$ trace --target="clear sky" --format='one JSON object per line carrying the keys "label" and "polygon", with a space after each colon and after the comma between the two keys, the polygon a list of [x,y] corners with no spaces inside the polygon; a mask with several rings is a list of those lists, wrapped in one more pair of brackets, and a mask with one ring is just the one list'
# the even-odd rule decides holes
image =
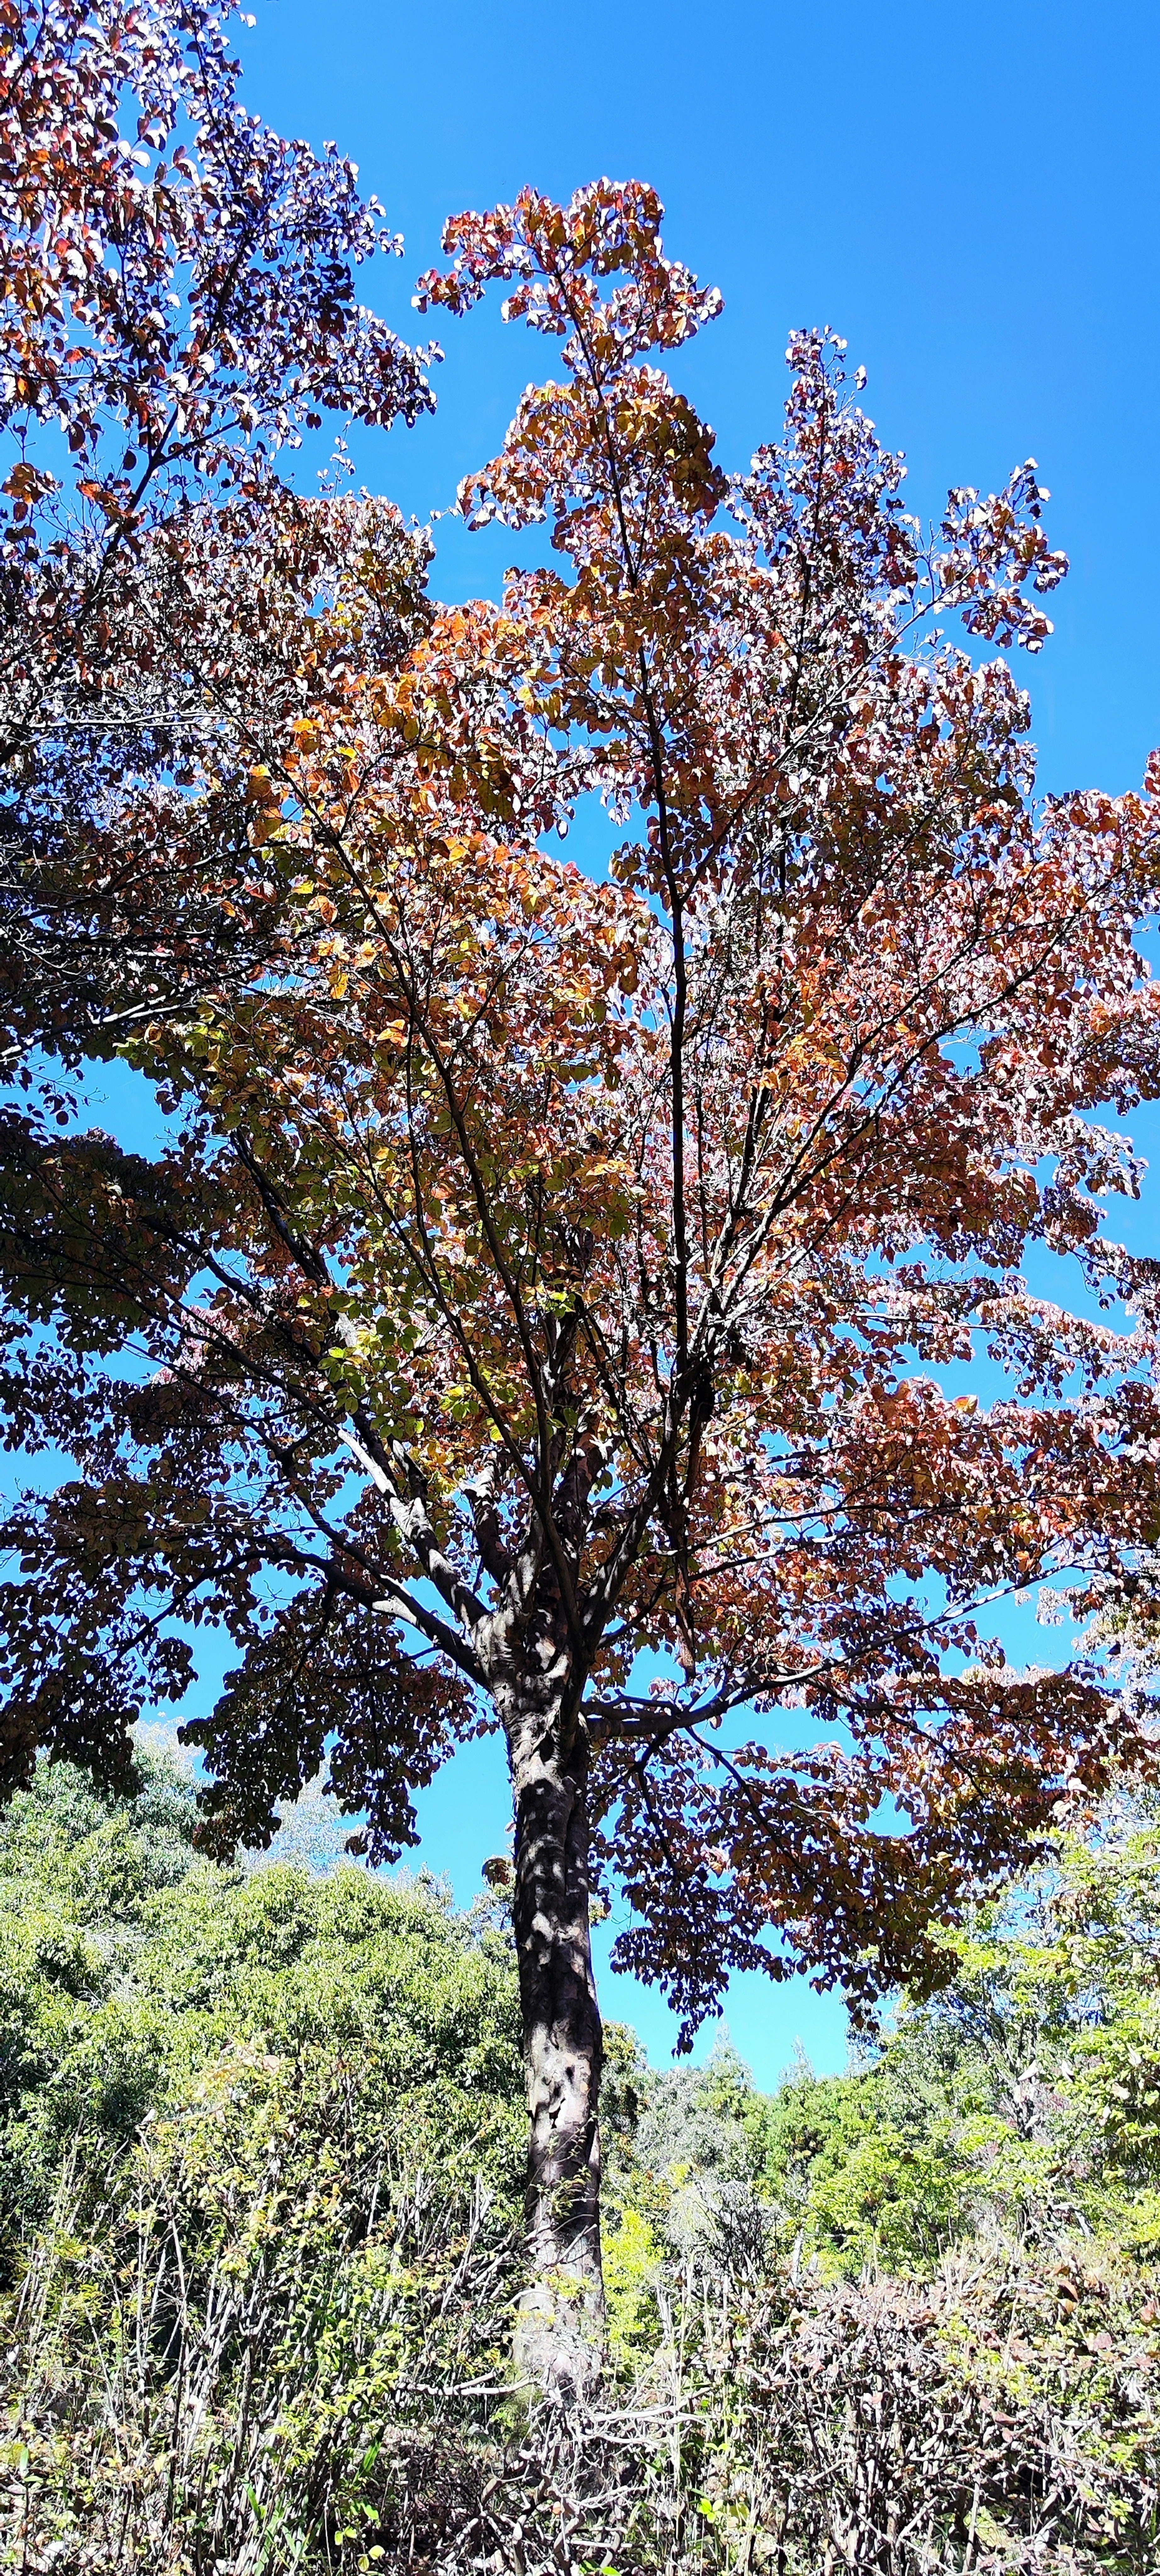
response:
{"label": "clear sky", "polygon": [[[444,215],[513,195],[527,180],[558,195],[599,174],[649,178],[667,205],[667,245],[725,293],[725,312],[688,353],[684,377],[717,430],[723,463],[741,464],[778,423],[788,328],[830,321],[870,371],[866,404],[890,444],[908,451],[911,507],[936,509],[951,482],[993,486],[1030,453],[1053,492],[1049,532],[1072,556],[1073,578],[1053,603],[1058,635],[1034,675],[1046,784],[1133,784],[1160,729],[1158,394],[1160,14],[1151,0],[973,0],[969,7],[928,0],[714,0],[590,0],[586,8],[393,5],[395,0],[258,0],[258,25],[242,38],[249,99],[283,129],[338,141],[406,236],[406,257],[383,277],[381,300],[404,331],[427,331],[408,307],[415,274],[435,259]],[[505,335],[494,307],[444,331],[438,419],[360,446],[359,471],[419,514],[452,500],[459,475],[499,444],[515,395],[551,349],[517,328]],[[512,539],[450,532],[443,593],[486,588]]]}
{"label": "clear sky", "polygon": [[[1030,677],[1045,786],[1131,786],[1160,733],[1160,487],[1157,468],[1160,16],[1153,0],[975,0],[970,9],[938,0],[722,0],[695,10],[681,0],[591,0],[584,10],[368,0],[266,0],[242,45],[248,102],[283,130],[347,150],[407,241],[404,259],[376,274],[367,292],[410,338],[427,333],[409,306],[415,275],[435,260],[446,214],[512,196],[525,181],[559,195],[600,174],[652,180],[667,206],[666,245],[725,293],[725,312],[685,356],[681,378],[718,431],[720,461],[736,467],[778,426],[789,328],[830,321],[870,373],[865,403],[890,445],[908,451],[912,509],[937,512],[951,483],[993,487],[1030,454],[1052,491],[1048,533],[1072,558],[1073,576],[1051,604],[1058,631]],[[356,444],[358,477],[421,517],[452,504],[458,478],[499,446],[516,395],[551,352],[521,331],[504,332],[495,307],[444,328],[436,420]],[[507,1801],[499,1746],[471,1747],[422,1800],[423,1854],[469,1900],[484,1856],[503,1849]],[[845,2021],[836,2000],[744,1979],[729,1999],[729,2033],[768,2082],[802,2039],[819,2068],[842,2063]],[[447,597],[494,589],[515,542],[502,531],[478,539],[443,521],[433,585]],[[660,2057],[672,2032],[659,2001],[606,1977],[605,2009],[633,2019]],[[1022,1619],[1011,1652],[1046,1661],[1046,1647]],[[1132,1239],[1155,1227],[1155,1203],[1136,1214]]]}

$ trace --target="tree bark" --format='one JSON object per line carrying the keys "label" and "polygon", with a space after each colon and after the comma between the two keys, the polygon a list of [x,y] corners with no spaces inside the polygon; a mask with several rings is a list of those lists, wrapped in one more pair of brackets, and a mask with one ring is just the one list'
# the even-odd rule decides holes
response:
{"label": "tree bark", "polygon": [[540,1690],[508,1728],[516,1823],[514,1912],[529,2116],[526,2230],[529,2279],[517,2322],[516,2357],[522,2372],[537,2385],[580,2394],[594,2386],[602,2365],[605,2320],[600,2238],[599,2091],[603,2049],[590,1946],[587,1793],[588,1749],[582,1725],[566,1747]]}

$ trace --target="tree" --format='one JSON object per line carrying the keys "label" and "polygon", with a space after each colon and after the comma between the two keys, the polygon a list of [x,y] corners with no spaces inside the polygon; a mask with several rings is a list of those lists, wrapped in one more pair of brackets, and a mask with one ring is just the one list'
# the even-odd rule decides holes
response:
{"label": "tree", "polygon": [[[243,108],[221,22],[201,0],[1,0],[0,18],[0,424],[8,447],[0,521],[0,759],[13,789],[4,804],[3,880],[7,912],[18,912],[21,871],[45,836],[97,794],[95,766],[111,788],[123,763],[173,755],[174,673],[142,592],[148,547],[167,529],[176,544],[190,511],[231,495],[239,509],[287,506],[277,460],[329,411],[379,426],[433,407],[423,360],[355,298],[355,271],[378,251],[402,251],[375,200],[361,201],[352,164],[279,137]],[[26,980],[37,964],[17,943],[8,960],[13,1009],[36,1025]],[[56,795],[44,793],[46,757]]]}
{"label": "tree", "polygon": [[[212,1714],[185,1729],[209,1759],[205,1833],[216,1848],[272,1836],[276,1806],[322,1765],[374,1861],[407,1841],[411,1792],[473,1727],[503,1729],[514,1789],[513,1901],[529,2100],[527,2367],[565,2387],[590,2378],[599,2344],[599,2019],[588,1936],[593,1888],[618,1879],[634,1915],[615,1955],[665,1985],[691,2030],[739,1966],[846,1979],[857,2005],[902,1980],[929,1990],[954,1971],[939,1928],[1042,1838],[1059,1802],[1149,1758],[1146,1730],[1095,1656],[1021,1673],[977,1629],[979,1604],[1056,1575],[1105,1608],[1158,1531],[1152,1273],[1105,1237],[1101,1192],[1137,1187],[1131,1150],[1090,1116],[1160,1089],[1160,1017],[1133,935],[1156,904],[1156,794],[1036,799],[1027,701],[1006,667],[947,634],[1038,650],[1062,558],[1047,551],[1033,466],[988,501],[959,490],[930,541],[900,507],[901,471],[850,394],[832,334],[795,336],[785,435],[731,482],[714,462],[712,434],[659,367],[719,306],[663,253],[652,191],[600,181],[562,208],[539,196],[455,223],[420,301],[456,311],[504,279],[508,314],[561,339],[562,379],[526,393],[501,455],[463,489],[469,517],[548,527],[562,566],[511,574],[501,606],[430,603],[426,544],[383,505],[256,492],[204,502],[139,545],[133,624],[110,644],[130,698],[142,663],[164,681],[169,732],[90,778],[48,737],[11,791],[19,853],[9,917],[32,1039],[50,1028],[66,1060],[122,1051],[159,1087],[173,1142],[151,1161],[27,1111],[5,1128],[4,1283],[27,1356],[9,1380],[12,1436],[68,1450],[76,1471],[10,1518],[8,1780],[26,1778],[36,1744],[116,1773],[144,1698],[183,1694],[197,1625],[224,1624],[240,1655]],[[1044,1248],[1138,1315],[1129,1331],[1052,1302],[1026,1274]],[[594,793],[626,834],[604,878],[568,863],[552,840]],[[945,1372],[986,1356],[996,1373],[955,1394]]]}
{"label": "tree", "polygon": [[497,2224],[509,2233],[518,2214],[522,2142],[518,2024],[511,1947],[482,1905],[473,1917],[455,1917],[436,1884],[400,1888],[372,1880],[351,1865],[322,1876],[294,1864],[224,1872],[191,1848],[198,1819],[194,1788],[174,1767],[143,1754],[133,1796],[97,1792],[62,1763],[11,1802],[0,1824],[0,2137],[0,2281],[22,2262],[33,2227],[48,2220],[73,2157],[104,2176],[131,2157],[142,2120],[187,2109],[205,2075],[257,2077],[257,2091],[292,2097],[303,2078],[323,2071],[323,2092],[345,2091],[353,2146],[375,2166],[391,2134],[403,2176],[421,2166],[466,2203],[481,2185],[495,2197]]}

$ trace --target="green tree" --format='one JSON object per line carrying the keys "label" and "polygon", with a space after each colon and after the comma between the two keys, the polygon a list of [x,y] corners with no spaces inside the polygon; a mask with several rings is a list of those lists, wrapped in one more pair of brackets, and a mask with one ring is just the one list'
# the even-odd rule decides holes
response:
{"label": "green tree", "polygon": [[467,2196],[476,2177],[514,2206],[520,2161],[521,2087],[518,2011],[510,1939],[487,1922],[455,1917],[437,1887],[381,1884],[350,1864],[323,1878],[286,1865],[227,1871],[192,1851],[197,1802],[189,1782],[146,1759],[139,1797],[101,1797],[69,1766],[58,1766],[17,1797],[0,1827],[0,2116],[3,2142],[0,2205],[11,2260],[28,2228],[45,2213],[71,2156],[100,2180],[109,2159],[132,2154],[144,2120],[177,2110],[211,2069],[251,2063],[250,2090],[268,2068],[275,2093],[298,2080],[323,2089],[342,2079],[349,2121],[368,2156],[382,2127]]}

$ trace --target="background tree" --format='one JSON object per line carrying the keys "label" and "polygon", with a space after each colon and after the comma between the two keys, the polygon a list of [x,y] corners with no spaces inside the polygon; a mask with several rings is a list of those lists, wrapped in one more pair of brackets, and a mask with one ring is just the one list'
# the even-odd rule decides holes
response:
{"label": "background tree", "polygon": [[[190,509],[230,497],[253,514],[290,506],[278,463],[328,411],[381,427],[432,406],[421,359],[355,297],[355,271],[378,251],[401,251],[376,201],[360,199],[353,164],[281,138],[243,107],[220,17],[198,0],[2,2],[0,32],[0,419],[6,450],[0,525],[0,754],[6,779],[0,881],[10,921],[19,923],[23,867],[54,833],[63,863],[70,821],[129,765],[181,766],[174,716],[205,714],[184,704],[176,662],[147,607],[147,549],[166,528],[179,549]],[[34,1027],[42,992],[39,949],[14,936],[7,963],[12,1006]],[[99,986],[73,1002],[100,1023]]]}
{"label": "background tree", "polygon": [[[565,2385],[590,2375],[599,2336],[599,2022],[588,1941],[592,1880],[620,1879],[635,1918],[616,1955],[664,1984],[691,2029],[738,1966],[785,1974],[788,1951],[865,2001],[901,1979],[930,1988],[954,1969],[938,1928],[1042,1835],[1064,1790],[1093,1793],[1148,1743],[1095,1660],[1021,1674],[975,1630],[979,1604],[1061,1572],[1104,1603],[1157,1535],[1151,1273],[1104,1237],[1100,1192],[1137,1185],[1129,1148],[1090,1117],[1160,1088],[1157,1002],[1133,938],[1154,907],[1158,856],[1152,797],[1035,799],[1027,703],[1001,658],[978,667],[937,621],[1036,650],[1049,629],[1035,598],[1057,580],[1030,465],[995,499],[958,491],[929,543],[899,505],[900,469],[844,387],[840,342],[795,338],[785,436],[730,483],[706,427],[657,365],[718,308],[662,250],[652,192],[600,182],[563,209],[540,197],[453,223],[423,300],[458,309],[503,277],[510,313],[562,340],[563,380],[528,391],[500,457],[464,489],[469,516],[548,525],[566,568],[511,575],[502,606],[428,604],[425,547],[384,506],[233,495],[141,540],[134,621],[183,711],[168,758],[83,774],[49,743],[12,792],[22,836],[12,915],[38,1030],[78,1056],[122,1047],[159,1087],[174,1141],[151,1162],[27,1117],[5,1130],[4,1280],[27,1356],[10,1383],[12,1436],[68,1449],[77,1472],[10,1518],[8,1779],[25,1778],[37,1743],[115,1772],[143,1698],[182,1694],[198,1623],[225,1625],[241,1656],[212,1714],[185,1730],[209,1756],[209,1838],[259,1840],[320,1762],[377,1860],[411,1831],[410,1795],[468,1728],[504,1729],[515,1796],[514,1912],[530,2110],[526,2363]],[[1024,1268],[1045,1247],[1140,1316],[1130,1333],[1051,1303]],[[568,864],[549,843],[593,790],[628,834],[604,879]],[[986,1356],[995,1372],[953,1395],[939,1373]]]}

